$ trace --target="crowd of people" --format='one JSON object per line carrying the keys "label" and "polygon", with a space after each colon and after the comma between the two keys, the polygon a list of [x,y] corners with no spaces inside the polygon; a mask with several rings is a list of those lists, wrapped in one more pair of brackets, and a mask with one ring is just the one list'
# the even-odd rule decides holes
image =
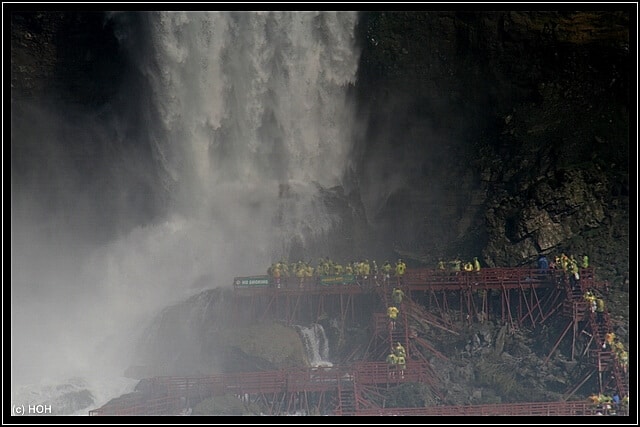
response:
{"label": "crowd of people", "polygon": [[267,269],[267,273],[272,279],[275,286],[279,288],[283,285],[290,286],[294,282],[300,289],[309,284],[313,284],[323,277],[342,277],[345,284],[354,282],[359,283],[371,282],[378,285],[389,283],[392,277],[399,281],[406,272],[406,263],[399,258],[393,266],[387,259],[379,266],[375,260],[370,261],[367,259],[342,263],[322,257],[314,267],[310,261],[287,262],[282,260],[271,264]]}
{"label": "crowd of people", "polygon": [[629,400],[629,396],[627,395],[622,398],[616,393],[611,394],[592,394],[588,399],[594,407],[596,415],[620,415],[621,413],[626,414],[628,410]]}
{"label": "crowd of people", "polygon": [[[405,273],[407,268],[406,263],[400,258],[393,264],[386,260],[380,264],[375,260],[364,259],[357,261],[353,260],[349,262],[337,262],[328,257],[319,258],[318,263],[314,266],[311,261],[300,260],[295,262],[289,262],[282,260],[272,263],[267,270],[268,275],[272,278],[275,285],[279,287],[284,284],[290,285],[293,281],[301,288],[306,284],[317,283],[317,278],[333,276],[344,276],[347,281],[351,280],[359,283],[371,281],[377,284],[389,283],[393,277],[398,284]],[[555,270],[561,270],[569,273],[572,287],[576,286],[580,279],[579,274],[580,268],[589,268],[589,258],[586,254],[582,256],[579,263],[574,255],[568,255],[561,253],[550,261],[545,254],[540,255],[537,261],[537,268],[542,271]],[[436,266],[436,271],[447,272],[465,272],[480,271],[482,267],[478,258],[474,256],[472,260],[464,261],[457,257],[451,260],[446,261],[440,258]]]}
{"label": "crowd of people", "polygon": [[[610,350],[613,354],[616,360],[620,365],[626,374],[628,367],[628,354],[624,347],[624,344],[618,340],[616,335],[613,331],[609,331],[605,335],[602,345],[602,350]],[[599,325],[604,323],[604,314],[605,308],[603,299],[595,296],[592,290],[588,290],[584,295],[584,299],[590,304],[590,310],[596,314],[596,321]]]}
{"label": "crowd of people", "polygon": [[480,263],[477,257],[474,257],[472,261],[463,261],[456,257],[455,259],[445,262],[442,258],[438,261],[436,269],[443,272],[446,271],[450,271],[457,272],[464,271],[468,272],[473,271],[480,271],[481,267]]}
{"label": "crowd of people", "polygon": [[548,259],[544,254],[540,255],[537,262],[538,269],[544,272],[551,270],[559,270],[563,271],[569,275],[569,279],[572,290],[574,290],[578,288],[580,281],[580,273],[579,275],[580,268],[589,268],[589,255],[583,254],[579,263],[574,255],[566,255],[563,251],[560,255],[556,255],[550,263]]}

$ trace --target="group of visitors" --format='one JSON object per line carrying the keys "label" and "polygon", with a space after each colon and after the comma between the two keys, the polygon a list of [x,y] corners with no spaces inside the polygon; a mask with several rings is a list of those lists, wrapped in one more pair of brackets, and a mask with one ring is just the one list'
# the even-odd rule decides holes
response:
{"label": "group of visitors", "polygon": [[355,283],[359,284],[374,283],[378,286],[389,283],[392,277],[396,279],[396,283],[400,283],[407,269],[406,263],[402,259],[398,259],[394,266],[386,259],[380,267],[374,259],[371,263],[368,259],[343,263],[336,262],[332,259],[322,257],[314,267],[310,261],[301,260],[289,263],[283,260],[273,263],[267,268],[267,273],[272,279],[275,286],[279,289],[282,285],[290,287],[294,277],[298,287],[302,288],[307,284],[313,284],[318,283],[322,277],[343,277],[341,283],[348,284]]}
{"label": "group of visitors", "polygon": [[399,375],[400,378],[404,379],[404,372],[406,369],[406,359],[407,355],[404,346],[398,341],[395,346],[389,354],[386,360],[389,365],[389,378],[395,378]]}

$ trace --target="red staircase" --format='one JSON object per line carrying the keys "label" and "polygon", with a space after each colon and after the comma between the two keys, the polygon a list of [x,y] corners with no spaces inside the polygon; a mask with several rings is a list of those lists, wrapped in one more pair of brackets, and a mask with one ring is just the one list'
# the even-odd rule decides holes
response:
{"label": "red staircase", "polygon": [[591,336],[589,355],[589,359],[596,367],[599,374],[605,376],[604,381],[600,381],[600,393],[604,393],[605,389],[614,388],[620,396],[628,396],[628,380],[623,368],[610,347],[605,345],[605,338],[607,333],[613,332],[609,312],[605,309],[599,322],[598,317],[592,309],[591,304],[583,297],[587,291],[597,292],[592,268],[580,270],[580,281],[573,288],[566,273],[563,278],[562,283],[566,291],[567,297],[563,302],[562,315],[570,318],[573,324],[577,326],[582,321],[585,325],[583,331]]}

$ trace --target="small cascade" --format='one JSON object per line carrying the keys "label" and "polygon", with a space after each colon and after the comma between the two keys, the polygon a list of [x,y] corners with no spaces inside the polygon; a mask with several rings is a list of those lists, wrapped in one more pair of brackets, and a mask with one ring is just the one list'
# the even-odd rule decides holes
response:
{"label": "small cascade", "polygon": [[329,342],[322,325],[316,323],[308,327],[297,325],[296,328],[299,332],[302,338],[306,351],[309,363],[312,367],[330,367],[334,365],[328,360],[329,356]]}

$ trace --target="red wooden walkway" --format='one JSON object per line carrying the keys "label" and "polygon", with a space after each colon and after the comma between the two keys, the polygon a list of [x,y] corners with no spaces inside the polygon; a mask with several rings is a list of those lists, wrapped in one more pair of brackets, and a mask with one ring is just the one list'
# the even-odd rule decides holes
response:
{"label": "red wooden walkway", "polygon": [[[619,365],[609,360],[600,345],[609,325],[597,325],[581,297],[582,290],[603,288],[604,284],[595,281],[593,269],[581,269],[581,290],[572,294],[565,272],[517,268],[488,268],[475,272],[447,272],[431,269],[409,269],[402,279],[392,278],[387,282],[372,277],[344,284],[305,284],[304,288],[288,287],[285,280],[282,288],[233,286],[236,299],[251,298],[250,310],[293,321],[303,313],[320,315],[327,306],[339,307],[342,323],[354,306],[354,298],[359,295],[370,295],[380,300],[382,309],[388,305],[391,287],[401,287],[406,295],[396,330],[389,330],[385,312],[373,312],[373,342],[379,346],[371,361],[354,362],[343,366],[291,369],[286,371],[231,373],[199,377],[160,377],[144,380],[145,389],[113,400],[101,408],[90,411],[90,415],[147,414],[176,414],[206,399],[225,394],[248,397],[269,409],[269,414],[312,413],[331,407],[335,415],[593,415],[596,409],[588,402],[544,402],[491,405],[439,406],[424,408],[380,408],[381,389],[409,382],[427,384],[438,395],[436,377],[422,350],[441,358],[447,358],[423,339],[409,333],[408,318],[413,316],[451,333],[457,333],[457,328],[445,314],[450,308],[451,294],[459,296],[457,308],[462,320],[472,322],[477,315],[491,315],[511,324],[541,323],[556,313],[570,318],[570,323],[552,351],[553,352],[572,325],[576,331],[580,322],[592,327],[594,338],[593,357],[597,359],[599,371],[612,370],[615,384],[623,397],[628,391]],[[402,376],[382,361],[393,343],[403,341],[407,350],[407,368]],[[487,290],[499,294],[501,302],[498,312],[487,303]],[[426,295],[429,301],[429,311],[416,301]],[[334,298],[326,305],[324,298]],[[247,308],[246,299],[240,306]]]}
{"label": "red wooden walkway", "polygon": [[310,411],[299,404],[277,407],[278,402],[287,403],[286,396],[315,394],[319,395],[331,391],[338,393],[350,391],[355,403],[349,412],[339,405],[333,415],[594,415],[597,409],[589,401],[547,402],[453,406],[439,406],[416,408],[381,408],[363,400],[357,389],[366,390],[367,385],[376,384],[396,385],[407,382],[423,382],[427,371],[422,363],[409,361],[403,378],[396,372],[391,371],[386,363],[372,362],[362,362],[348,368],[328,367],[278,371],[226,374],[197,377],[158,377],[147,380],[145,391],[132,393],[113,400],[103,407],[90,411],[90,415],[175,415],[205,399],[230,393],[239,397],[247,395],[261,395],[263,402],[271,403],[272,415]]}

